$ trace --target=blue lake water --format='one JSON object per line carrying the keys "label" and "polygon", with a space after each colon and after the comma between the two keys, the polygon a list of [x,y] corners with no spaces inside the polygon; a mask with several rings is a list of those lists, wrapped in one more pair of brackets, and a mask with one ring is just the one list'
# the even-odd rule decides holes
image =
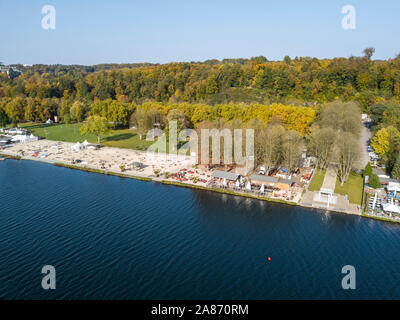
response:
{"label": "blue lake water", "polygon": [[[34,162],[6,160],[0,163],[0,298],[5,299],[366,299],[400,299],[400,225],[340,214],[324,212],[215,193],[77,171]],[[357,290],[343,290],[341,286],[341,270],[343,265],[353,265],[356,269]],[[54,265],[57,273],[57,290],[43,290],[41,268],[47,264]]]}

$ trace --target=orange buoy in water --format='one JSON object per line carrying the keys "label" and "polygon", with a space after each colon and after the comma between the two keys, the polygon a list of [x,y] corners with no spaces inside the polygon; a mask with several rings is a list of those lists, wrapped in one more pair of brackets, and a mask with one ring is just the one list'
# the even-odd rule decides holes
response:
{"label": "orange buoy in water", "polygon": [[271,261],[271,258],[269,256],[267,260],[270,261]]}

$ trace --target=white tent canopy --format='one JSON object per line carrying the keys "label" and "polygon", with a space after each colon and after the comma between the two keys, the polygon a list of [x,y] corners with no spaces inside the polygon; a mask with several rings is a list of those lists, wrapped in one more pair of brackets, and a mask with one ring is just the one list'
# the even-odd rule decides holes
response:
{"label": "white tent canopy", "polygon": [[89,144],[87,140],[86,140],[81,144],[85,147],[87,147]]}
{"label": "white tent canopy", "polygon": [[389,204],[384,204],[383,206],[383,210],[386,212],[400,213],[400,207],[397,206],[391,203],[387,203]]}
{"label": "white tent canopy", "polygon": [[76,144],[71,147],[74,151],[78,151],[82,149],[82,144],[81,146],[80,142],[77,142]]}
{"label": "white tent canopy", "polygon": [[39,138],[31,134],[30,136],[26,135],[15,135],[12,139],[13,142],[27,143],[35,141],[39,140],[37,139]]}
{"label": "white tent canopy", "polygon": [[16,142],[20,141],[26,138],[25,137],[24,135],[16,135],[12,137],[11,141]]}
{"label": "white tent canopy", "polygon": [[390,182],[387,188],[388,191],[393,192],[393,191],[396,192],[400,192],[400,186],[397,184],[390,184]]}

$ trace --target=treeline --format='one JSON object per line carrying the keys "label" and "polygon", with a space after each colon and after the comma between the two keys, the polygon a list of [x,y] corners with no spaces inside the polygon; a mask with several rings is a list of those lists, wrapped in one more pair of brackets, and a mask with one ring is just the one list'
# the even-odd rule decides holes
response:
{"label": "treeline", "polygon": [[132,112],[136,109],[136,104],[127,102],[108,99],[104,101],[87,102],[83,100],[77,100],[73,101],[64,99],[52,98],[44,98],[46,99],[17,97],[15,98],[4,98],[0,99],[0,125],[5,126],[7,123],[15,125],[24,122],[43,122],[49,119],[53,119],[56,115],[63,123],[81,122],[91,115],[97,115],[105,118],[110,122],[112,122],[114,127],[118,125],[127,126]]}
{"label": "treeline", "polygon": [[[164,104],[148,102],[141,105],[137,106],[137,110],[143,110],[147,112],[149,117],[154,119],[153,123],[158,122],[165,124],[170,120],[175,120],[184,118],[184,122],[187,123],[187,127],[192,128],[197,127],[199,123],[206,121],[212,121],[222,119],[226,122],[237,120],[245,124],[254,119],[258,119],[264,123],[268,123],[273,119],[280,121],[288,130],[296,130],[303,136],[307,134],[316,112],[314,107],[302,107],[291,105],[273,104],[269,105],[255,104],[221,104],[212,106],[203,104],[177,103],[168,103]],[[161,115],[156,117],[157,112]]]}
{"label": "treeline", "polygon": [[177,103],[166,103],[148,102],[138,105],[126,101],[108,99],[103,101],[98,100],[92,103],[81,100],[72,101],[54,98],[50,99],[28,98],[17,97],[0,99],[0,124],[28,122],[42,122],[55,116],[65,123],[76,122],[81,122],[89,116],[99,116],[105,118],[115,126],[128,126],[132,115],[137,110],[143,110],[146,117],[150,119],[146,126],[138,126],[144,133],[158,121],[163,128],[169,120],[174,119],[180,114],[184,116],[188,128],[194,128],[199,122],[216,120],[221,118],[226,121],[241,120],[244,124],[253,119],[258,119],[267,124],[273,118],[278,118],[287,129],[297,131],[303,136],[307,134],[316,112],[314,107],[301,107],[290,105],[274,104],[270,105],[252,104],[221,104],[212,106],[203,104]]}
{"label": "treeline", "polygon": [[132,65],[66,66],[46,66],[42,65],[29,67],[18,66],[24,73],[18,77],[10,80],[5,73],[0,74],[0,97],[25,97],[45,99],[58,98],[73,101],[78,99],[90,104],[94,101],[112,99],[140,104],[146,101],[169,102],[183,102],[213,104],[230,103],[228,102],[301,104],[308,103],[324,103],[338,99],[345,101],[355,100],[366,110],[379,101],[400,100],[400,57],[384,61],[372,61],[370,53],[363,57],[338,58],[321,60],[316,58],[294,58],[287,57],[282,61],[267,61],[263,56],[250,59],[226,59],[222,61],[214,60],[186,63],[172,63],[161,65],[144,64]]}

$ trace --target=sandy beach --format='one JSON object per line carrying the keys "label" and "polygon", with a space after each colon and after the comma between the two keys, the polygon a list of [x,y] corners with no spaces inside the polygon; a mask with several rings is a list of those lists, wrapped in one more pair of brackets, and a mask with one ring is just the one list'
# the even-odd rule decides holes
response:
{"label": "sandy beach", "polygon": [[[196,158],[182,155],[173,155],[118,148],[107,147],[103,147],[99,149],[84,148],[78,151],[73,150],[74,143],[45,140],[39,140],[33,142],[22,144],[15,144],[1,151],[0,152],[6,154],[14,156],[19,156],[24,159],[40,161],[52,163],[58,163],[99,170],[150,178],[154,180],[161,180],[165,179],[164,173],[172,174],[182,172],[186,172],[184,182],[190,182],[193,177],[197,177],[196,185],[206,186],[211,176],[211,171],[204,169],[194,169]],[[158,171],[159,177],[155,176],[155,171]],[[121,170],[121,166],[124,166],[124,171]],[[141,166],[137,166],[138,162]]]}
{"label": "sandy beach", "polygon": [[[225,189],[222,185],[211,176],[214,170],[210,170],[202,166],[196,166],[196,157],[182,155],[146,152],[142,151],[118,148],[106,147],[102,147],[98,149],[87,147],[77,151],[73,149],[74,143],[46,140],[45,139],[26,143],[14,144],[0,151],[0,153],[21,157],[21,159],[38,161],[56,164],[57,163],[68,166],[72,166],[84,169],[92,169],[108,173],[113,173],[130,177],[148,178],[155,181],[168,181],[173,183],[177,183],[215,189]],[[296,197],[288,202],[297,203],[301,200],[301,189],[294,191]],[[245,190],[239,190],[233,187],[232,193],[249,196],[249,192]],[[282,200],[287,201],[286,197],[274,196],[274,200]],[[259,194],[251,192],[252,196]],[[123,165],[124,171],[120,170]]]}

